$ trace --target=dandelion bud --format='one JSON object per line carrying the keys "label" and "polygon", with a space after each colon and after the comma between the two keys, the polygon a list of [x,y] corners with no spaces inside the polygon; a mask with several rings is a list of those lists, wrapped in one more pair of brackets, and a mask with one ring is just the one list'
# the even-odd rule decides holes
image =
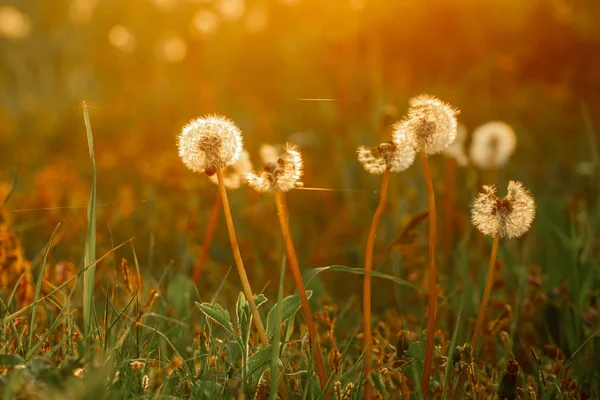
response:
{"label": "dandelion bud", "polygon": [[[240,157],[234,164],[226,168],[223,172],[223,183],[226,188],[231,189],[236,189],[240,187],[242,182],[245,181],[245,174],[252,171],[252,163],[251,163],[248,151],[242,150]],[[218,179],[216,175],[213,175],[208,178],[214,183],[218,185]]]}
{"label": "dandelion bud", "polygon": [[413,163],[415,156],[415,151],[405,140],[402,144],[391,141],[386,143],[382,143],[378,146],[373,148],[368,148],[365,146],[360,146],[357,150],[358,160],[362,163],[365,170],[370,173],[378,175],[383,174],[386,170],[392,172],[399,172],[405,170]]}
{"label": "dandelion bud", "polygon": [[535,216],[535,203],[533,198],[520,182],[510,181],[508,187],[508,192],[504,199],[499,199],[496,195],[495,186],[483,186],[484,193],[480,193],[474,202],[472,213],[472,222],[483,234],[495,237],[501,237],[508,236],[509,238],[518,237],[528,231]]}
{"label": "dandelion bud", "polygon": [[497,121],[493,121],[480,126],[473,131],[472,137],[472,141],[469,153],[473,164],[482,169],[493,169],[503,167],[508,161],[515,149],[516,145],[516,136],[512,128],[504,122]]}
{"label": "dandelion bud", "polygon": [[465,125],[459,124],[455,141],[452,143],[443,151],[446,156],[452,158],[456,161],[458,165],[462,167],[466,167],[469,162],[465,149],[465,144],[467,137],[467,129]]}
{"label": "dandelion bud", "polygon": [[253,172],[245,174],[248,185],[260,192],[271,192],[275,191],[286,192],[296,187],[302,187],[301,177],[303,173],[303,163],[301,155],[294,144],[287,143],[277,160],[267,162],[255,173]]}
{"label": "dandelion bud", "polygon": [[213,115],[192,120],[185,126],[178,137],[178,145],[179,155],[186,167],[196,172],[205,173],[209,176],[215,174],[217,170],[232,165],[239,159],[242,149],[242,138],[240,130],[231,120],[222,116]]}
{"label": "dandelion bud", "polygon": [[443,150],[455,140],[457,133],[457,123],[456,116],[459,112],[455,108],[433,96],[427,95],[420,95],[413,98],[408,102],[410,106],[406,117],[394,125],[394,141],[397,142],[409,141],[418,152],[423,151],[429,154],[439,153]]}

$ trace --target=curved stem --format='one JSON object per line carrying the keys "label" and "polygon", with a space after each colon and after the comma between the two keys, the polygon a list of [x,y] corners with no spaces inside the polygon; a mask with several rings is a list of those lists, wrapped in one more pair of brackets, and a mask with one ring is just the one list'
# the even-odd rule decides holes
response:
{"label": "curved stem", "polygon": [[[285,241],[289,268],[297,287],[301,302],[303,314],[308,328],[309,338],[311,350],[315,345],[315,361],[317,372],[322,390],[324,391],[327,384],[327,377],[313,317],[307,297],[306,292],[294,247],[290,234],[288,220],[288,215],[285,206],[282,192],[275,191],[275,200],[282,232]],[[325,398],[330,399],[328,393],[325,393]]]}
{"label": "curved stem", "polygon": [[269,341],[262,320],[255,303],[253,293],[248,279],[239,248],[229,204],[226,190],[223,181],[222,171],[217,169],[217,174],[220,193],[226,222],[232,249],[236,265],[242,285],[244,293],[249,303],[253,318],[262,343],[266,348],[269,344]]}
{"label": "curved stem", "polygon": [[[483,326],[484,319],[486,312],[494,280],[494,274],[499,242],[499,237],[495,235],[493,242],[492,249],[489,261],[488,269],[484,291],[475,327],[471,341],[471,346],[474,356],[477,352],[477,347]],[[457,399],[461,391],[466,378],[465,369],[460,374],[458,383],[453,393],[452,398],[453,400]]]}
{"label": "curved stem", "polygon": [[365,380],[364,393],[364,399],[368,400],[372,399],[373,391],[369,378],[371,373],[372,365],[372,341],[371,318],[371,277],[375,239],[377,228],[381,217],[384,211],[387,197],[390,173],[387,169],[383,175],[379,204],[373,216],[366,245],[365,258],[363,288],[363,322],[364,344],[364,359],[363,376]]}
{"label": "curved stem", "polygon": [[433,358],[434,334],[436,315],[436,272],[435,259],[436,237],[436,214],[434,190],[428,164],[427,155],[421,150],[420,155],[427,191],[429,220],[429,244],[428,248],[429,252],[429,263],[428,261],[429,279],[428,312],[427,331],[425,352],[423,376],[422,378],[421,389],[424,399],[428,398],[429,387]]}
{"label": "curved stem", "polygon": [[209,248],[212,241],[218,220],[220,212],[221,204],[221,198],[219,194],[215,199],[205,234],[200,255],[194,268],[193,277],[193,281],[198,285],[203,269],[204,263],[206,259]]}
{"label": "curved stem", "polygon": [[471,346],[475,354],[476,352],[480,334],[481,335],[487,307],[488,304],[494,279],[494,274],[499,241],[499,237],[495,235],[493,242],[491,254],[488,267],[488,271],[486,279],[486,282],[478,316],[471,341]]}

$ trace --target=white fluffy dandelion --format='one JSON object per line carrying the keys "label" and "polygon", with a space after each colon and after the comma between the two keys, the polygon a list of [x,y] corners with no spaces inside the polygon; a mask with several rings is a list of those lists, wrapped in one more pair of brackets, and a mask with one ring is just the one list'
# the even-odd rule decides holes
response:
{"label": "white fluffy dandelion", "polygon": [[210,115],[190,121],[182,130],[179,136],[177,144],[180,158],[189,169],[196,172],[205,173],[209,176],[213,175],[218,170],[234,164],[239,158],[242,151],[242,138],[240,129],[230,120],[224,116]]}
{"label": "white fluffy dandelion", "polygon": [[416,151],[422,151],[428,154],[435,154],[442,151],[455,140],[457,133],[457,122],[456,115],[459,113],[457,109],[433,96],[424,94],[411,98],[409,102],[410,106],[406,117],[394,125],[394,142],[402,142],[409,139]]}
{"label": "white fluffy dandelion", "polygon": [[480,126],[473,131],[472,137],[472,141],[469,153],[471,160],[475,166],[484,169],[495,169],[503,167],[508,161],[515,149],[517,140],[513,129],[506,123],[499,121],[492,121]]}
{"label": "white fluffy dandelion", "polygon": [[502,237],[507,236],[510,238],[519,237],[528,231],[535,216],[536,211],[534,198],[523,186],[520,182],[514,181],[510,181],[508,185],[508,193],[503,199],[497,198],[495,186],[483,186],[484,193],[480,193],[476,199],[472,211],[472,221],[475,227],[486,235],[494,237]]}
{"label": "white fluffy dandelion", "polygon": [[386,143],[382,143],[376,147],[370,148],[361,145],[357,150],[358,160],[362,163],[365,170],[371,174],[382,175],[385,171],[398,172],[405,170],[414,162],[415,152],[413,148],[405,142],[403,143],[396,143],[392,141]]}
{"label": "white fluffy dandelion", "polygon": [[266,162],[256,173],[250,172],[245,175],[249,186],[259,192],[286,192],[294,188],[303,186],[301,179],[303,172],[303,163],[301,155],[296,146],[288,142],[276,160]]}

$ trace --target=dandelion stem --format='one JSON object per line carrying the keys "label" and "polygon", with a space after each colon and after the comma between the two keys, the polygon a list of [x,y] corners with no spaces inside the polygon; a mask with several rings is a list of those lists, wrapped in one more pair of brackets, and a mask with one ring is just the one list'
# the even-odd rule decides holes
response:
{"label": "dandelion stem", "polygon": [[492,249],[490,257],[486,282],[482,299],[480,306],[479,312],[471,342],[471,346],[474,352],[476,352],[478,342],[482,331],[484,319],[491,292],[492,286],[494,279],[494,273],[497,255],[499,240],[499,236],[495,236],[493,242]]}
{"label": "dandelion stem", "polygon": [[205,234],[200,255],[194,268],[193,277],[193,282],[198,284],[203,271],[203,267],[208,253],[209,248],[211,244],[219,217],[221,205],[221,198],[218,194],[214,202],[209,221]]}
{"label": "dandelion stem", "polygon": [[[298,290],[301,301],[303,314],[308,328],[309,337],[311,348],[315,345],[315,361],[317,372],[322,390],[325,390],[327,383],[327,375],[325,369],[314,321],[306,293],[293,243],[290,234],[288,219],[288,215],[285,207],[284,198],[284,193],[280,191],[275,191],[274,194],[280,223],[286,246],[288,264]],[[325,392],[325,398],[330,399],[329,394]]]}
{"label": "dandelion stem", "polygon": [[[494,279],[494,271],[496,262],[499,240],[499,236],[495,236],[493,242],[492,249],[489,261],[487,277],[486,278],[486,282],[477,320],[471,341],[471,347],[474,354],[476,354],[479,337],[481,334],[484,319]],[[465,370],[462,370],[459,376],[459,380],[452,396],[452,400],[456,400],[461,392],[464,383],[467,376]]]}
{"label": "dandelion stem", "polygon": [[385,207],[389,182],[390,171],[386,170],[383,175],[379,204],[373,216],[369,232],[365,254],[364,278],[363,283],[363,322],[364,344],[364,365],[363,370],[365,382],[364,391],[364,396],[365,400],[372,400],[373,390],[369,378],[371,373],[372,365],[372,343],[371,320],[371,276],[373,261],[373,255],[375,239],[377,228]]}
{"label": "dandelion stem", "polygon": [[429,220],[429,263],[429,286],[427,331],[425,353],[423,374],[421,386],[421,391],[424,399],[427,399],[432,366],[433,356],[434,334],[436,315],[436,273],[435,258],[436,236],[436,212],[434,191],[426,153],[421,150],[420,154],[425,182],[427,189]]}
{"label": "dandelion stem", "polygon": [[238,244],[232,217],[229,205],[227,194],[223,181],[222,171],[217,169],[218,184],[230,240],[235,261],[242,285],[244,293],[249,303],[256,327],[261,341],[266,348],[269,344],[269,341],[262,320],[255,303],[253,294],[246,272],[242,259]]}

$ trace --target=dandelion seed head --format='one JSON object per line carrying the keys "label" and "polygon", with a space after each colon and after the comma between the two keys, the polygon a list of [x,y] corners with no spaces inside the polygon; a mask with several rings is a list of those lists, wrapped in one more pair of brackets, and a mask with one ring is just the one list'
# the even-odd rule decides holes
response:
{"label": "dandelion seed head", "polygon": [[477,167],[484,169],[495,169],[503,167],[508,161],[515,149],[517,140],[513,129],[506,123],[499,121],[492,121],[480,126],[473,131],[472,137],[472,141],[469,152],[471,160]]}
{"label": "dandelion seed head", "polygon": [[459,124],[455,141],[451,144],[443,151],[445,155],[452,158],[456,161],[459,166],[464,167],[468,166],[469,160],[465,150],[465,143],[467,139],[467,129],[465,125]]}
{"label": "dandelion seed head", "polygon": [[412,98],[409,102],[409,109],[406,117],[394,125],[394,137],[395,141],[401,141],[407,137],[417,151],[423,151],[429,154],[439,153],[443,150],[455,140],[457,133],[457,123],[456,116],[459,112],[455,108],[433,96],[423,94]]}
{"label": "dandelion seed head", "polygon": [[415,152],[413,148],[405,141],[397,143],[393,141],[382,143],[378,147],[369,148],[361,145],[357,150],[357,154],[358,160],[362,163],[365,170],[370,173],[378,175],[383,174],[387,169],[391,172],[399,172],[405,170],[414,162]]}
{"label": "dandelion seed head", "polygon": [[186,167],[195,172],[206,173],[209,177],[218,170],[234,164],[240,157],[242,150],[242,140],[241,131],[232,121],[225,117],[216,115],[211,115],[192,120],[184,127],[178,137],[178,147],[179,155]]}
{"label": "dandelion seed head", "polygon": [[249,186],[259,192],[271,192],[275,191],[286,192],[294,188],[303,186],[301,179],[303,172],[303,161],[300,153],[295,145],[287,143],[276,160],[267,161],[256,173],[250,172],[245,175]]}
{"label": "dandelion seed head", "polygon": [[535,217],[535,202],[533,196],[523,186],[520,182],[514,181],[510,181],[508,185],[507,194],[503,199],[498,198],[496,194],[496,190],[494,186],[483,186],[483,192],[478,195],[473,205],[472,214],[472,221],[475,227],[486,235],[494,237],[502,237],[507,236],[510,238],[519,237],[528,231]]}
{"label": "dandelion seed head", "polygon": [[[231,189],[238,189],[245,180],[245,175],[252,171],[252,165],[248,151],[242,150],[240,157],[234,164],[224,169],[223,174],[223,183],[226,188]],[[212,174],[209,178],[213,183],[218,184],[218,177]]]}

